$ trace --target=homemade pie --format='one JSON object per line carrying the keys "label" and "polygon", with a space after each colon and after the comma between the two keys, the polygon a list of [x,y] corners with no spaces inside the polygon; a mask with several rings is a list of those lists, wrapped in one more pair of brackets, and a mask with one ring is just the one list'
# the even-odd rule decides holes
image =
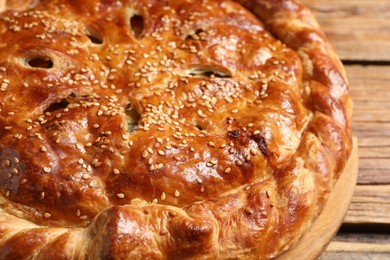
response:
{"label": "homemade pie", "polygon": [[289,248],[306,232],[321,212],[334,185],[346,164],[352,147],[350,122],[352,107],[346,75],[338,58],[310,11],[296,0],[30,0],[0,0],[0,259],[264,259],[276,257]]}

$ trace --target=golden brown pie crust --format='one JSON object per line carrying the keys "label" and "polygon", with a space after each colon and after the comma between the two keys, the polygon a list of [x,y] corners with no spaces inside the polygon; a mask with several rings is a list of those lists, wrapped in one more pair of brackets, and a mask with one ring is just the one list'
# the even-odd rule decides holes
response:
{"label": "golden brown pie crust", "polygon": [[0,3],[0,84],[0,259],[204,259],[262,259],[274,257],[286,250],[305,232],[320,213],[349,156],[352,147],[350,122],[352,107],[347,80],[343,67],[310,11],[296,1],[288,0],[122,0],[54,0],[4,1]]}

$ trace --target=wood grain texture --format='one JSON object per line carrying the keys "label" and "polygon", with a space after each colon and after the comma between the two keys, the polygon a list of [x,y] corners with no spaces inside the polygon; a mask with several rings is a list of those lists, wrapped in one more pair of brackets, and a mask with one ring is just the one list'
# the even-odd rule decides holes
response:
{"label": "wood grain texture", "polygon": [[364,0],[300,0],[315,11],[316,16],[335,48],[340,57],[344,60],[373,61],[390,61],[390,1],[386,0],[374,0],[376,1]]}
{"label": "wood grain texture", "polygon": [[350,206],[347,214],[344,220],[344,223],[349,224],[390,224],[390,185],[360,185],[356,187],[354,195]]}
{"label": "wood grain texture", "polygon": [[350,85],[352,96],[354,103],[353,126],[354,135],[358,136],[360,152],[360,166],[359,171],[358,184],[390,184],[390,83],[390,66],[361,66],[356,65],[352,66],[346,66],[346,70],[350,81]]}

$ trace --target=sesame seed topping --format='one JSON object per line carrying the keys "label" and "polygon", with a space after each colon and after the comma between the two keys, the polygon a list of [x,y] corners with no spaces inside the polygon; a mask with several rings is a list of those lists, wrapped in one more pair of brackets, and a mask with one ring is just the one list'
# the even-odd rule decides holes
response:
{"label": "sesame seed topping", "polygon": [[51,214],[46,212],[45,214],[44,212],[44,217],[46,218],[50,218],[52,215]]}
{"label": "sesame seed topping", "polygon": [[120,174],[120,170],[116,168],[113,170],[114,174],[119,175]]}
{"label": "sesame seed topping", "polygon": [[229,173],[233,170],[229,167],[227,167],[224,171],[224,173],[228,174]]}
{"label": "sesame seed topping", "polygon": [[82,178],[85,180],[88,180],[92,178],[89,174],[83,174]]}
{"label": "sesame seed topping", "polygon": [[164,229],[165,230],[161,230],[160,233],[160,235],[164,236],[168,234],[168,231]]}
{"label": "sesame seed topping", "polygon": [[53,170],[49,167],[45,167],[43,168],[44,172],[49,173]]}
{"label": "sesame seed topping", "polygon": [[175,190],[175,194],[174,192],[175,197],[179,197],[180,196],[180,192],[177,190]]}
{"label": "sesame seed topping", "polygon": [[166,195],[164,191],[163,193],[162,193],[160,198],[162,199],[160,200],[165,200],[166,199]]}
{"label": "sesame seed topping", "polygon": [[122,199],[126,196],[122,193],[118,193],[117,196],[118,198]]}

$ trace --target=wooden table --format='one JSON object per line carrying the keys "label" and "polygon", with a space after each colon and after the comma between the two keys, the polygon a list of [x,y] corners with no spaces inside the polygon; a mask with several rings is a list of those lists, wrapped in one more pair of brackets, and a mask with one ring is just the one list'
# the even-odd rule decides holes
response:
{"label": "wooden table", "polygon": [[328,247],[320,259],[390,259],[390,0],[300,0],[313,9],[319,21],[346,67],[350,82],[350,86],[354,102],[353,130],[358,139],[359,150],[360,156],[358,182],[353,199],[341,229],[338,234]]}

